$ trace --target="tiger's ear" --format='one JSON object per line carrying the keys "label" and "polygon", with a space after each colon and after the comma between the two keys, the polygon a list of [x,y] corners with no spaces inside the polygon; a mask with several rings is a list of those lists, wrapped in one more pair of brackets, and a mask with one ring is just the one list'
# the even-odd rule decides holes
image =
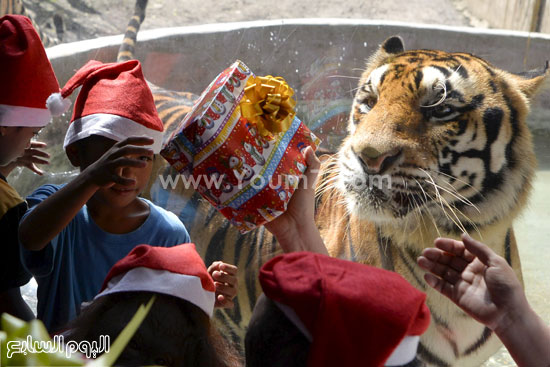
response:
{"label": "tiger's ear", "polygon": [[550,73],[550,62],[546,60],[545,67],[517,74],[514,75],[516,80],[517,85],[520,91],[530,100],[536,93]]}
{"label": "tiger's ear", "polygon": [[404,44],[403,39],[399,36],[392,36],[384,41],[381,45],[379,49],[379,51],[383,51],[388,54],[398,54],[404,52]]}
{"label": "tiger's ear", "polygon": [[378,49],[372,56],[369,60],[368,64],[378,63],[382,63],[386,59],[394,55],[400,54],[400,53],[404,52],[404,44],[403,39],[399,36],[393,36],[388,38],[382,43]]}

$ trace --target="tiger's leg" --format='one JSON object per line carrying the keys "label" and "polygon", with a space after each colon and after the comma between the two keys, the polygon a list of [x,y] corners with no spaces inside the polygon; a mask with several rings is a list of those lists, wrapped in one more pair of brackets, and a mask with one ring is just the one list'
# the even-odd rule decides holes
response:
{"label": "tiger's leg", "polygon": [[522,285],[524,285],[520,259],[519,252],[516,241],[513,228],[510,228],[506,239],[505,248],[505,258],[510,265],[511,265],[515,272]]}

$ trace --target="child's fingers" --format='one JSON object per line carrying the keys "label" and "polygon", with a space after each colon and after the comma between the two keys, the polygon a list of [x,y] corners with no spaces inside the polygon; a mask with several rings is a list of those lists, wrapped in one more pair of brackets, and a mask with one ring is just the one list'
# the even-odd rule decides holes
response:
{"label": "child's fingers", "polygon": [[304,150],[303,154],[305,158],[308,167],[304,174],[305,174],[306,183],[306,188],[311,189],[315,188],[316,183],[321,164],[319,159],[316,156],[313,148],[309,146]]}
{"label": "child's fingers", "polygon": [[117,150],[110,155],[110,159],[115,159],[124,156],[132,156],[130,155],[139,156],[145,156],[152,157],[154,154],[153,150],[149,148],[139,146],[131,145],[127,145]]}
{"label": "child's fingers", "polygon": [[[40,169],[33,163],[29,163],[28,165],[24,165],[33,172],[41,176],[43,175],[44,171]],[[46,163],[48,163],[47,161]]]}
{"label": "child's fingers", "polygon": [[451,253],[442,250],[438,248],[427,248],[422,252],[422,256],[432,261],[440,263],[450,267],[460,273],[471,263],[467,261],[462,257],[456,256]]}
{"label": "child's fingers", "polygon": [[34,156],[24,156],[20,158],[19,158],[17,162],[26,166],[30,168],[29,166],[34,163],[37,164],[49,164],[49,160]]}
{"label": "child's fingers", "polygon": [[222,295],[218,295],[216,299],[215,307],[220,308],[232,308],[234,307],[234,303],[233,301],[226,298]]}
{"label": "child's fingers", "polygon": [[426,271],[431,271],[432,268],[435,263],[435,262],[424,256],[419,256],[417,259],[417,263],[420,267]]}
{"label": "child's fingers", "polygon": [[238,270],[237,266],[231,264],[220,262],[219,269],[231,275],[236,275],[238,271]]}
{"label": "child's fingers", "polygon": [[224,263],[221,261],[215,261],[207,268],[208,273],[212,275],[213,272],[217,270],[221,270],[220,269],[219,267]]}
{"label": "child's fingers", "polygon": [[237,289],[231,285],[225,284],[226,283],[215,282],[216,292],[217,294],[221,294],[225,296],[230,299],[233,299],[237,294]]}
{"label": "child's fingers", "polygon": [[495,252],[486,245],[480,242],[473,239],[469,236],[463,233],[462,238],[465,248],[474,255],[479,258],[482,263],[490,267],[492,258],[499,256]]}
{"label": "child's fingers", "polygon": [[467,251],[463,243],[460,241],[448,238],[437,238],[434,242],[434,246],[444,251],[456,256],[461,257],[466,261],[469,262],[473,261],[474,257],[472,254]]}
{"label": "child's fingers", "polygon": [[143,136],[139,137],[137,136],[133,136],[135,137],[129,137],[115,144],[115,146],[120,147],[121,147],[129,145],[151,145],[154,143],[154,139],[147,137]]}
{"label": "child's fingers", "polygon": [[136,180],[122,177],[116,174],[113,174],[111,177],[111,182],[124,186],[131,186],[135,184],[136,182]]}
{"label": "child's fingers", "polygon": [[464,252],[465,248],[462,242],[449,238],[440,238],[436,238],[434,242],[435,247],[452,254],[458,256],[462,256]]}
{"label": "child's fingers", "polygon": [[141,160],[124,157],[120,157],[113,161],[112,162],[112,167],[116,169],[122,167],[131,167],[142,168],[146,166],[147,162]]}
{"label": "child's fingers", "polygon": [[37,149],[46,148],[47,146],[47,144],[45,142],[37,141],[31,141],[30,148],[39,148]]}
{"label": "child's fingers", "polygon": [[38,149],[35,148],[31,146],[31,148],[25,149],[25,156],[40,157],[46,158],[50,158],[50,155],[46,152],[42,150]]}
{"label": "child's fingers", "polygon": [[437,248],[427,248],[422,251],[421,256],[434,262],[439,260],[440,256],[444,253],[443,251]]}
{"label": "child's fingers", "polygon": [[233,284],[236,282],[236,277],[227,273],[220,271],[214,271],[212,274],[213,279],[216,281],[224,283]]}
{"label": "child's fingers", "polygon": [[442,279],[428,273],[427,272],[424,276],[425,281],[433,288],[452,300],[454,286],[450,284]]}
{"label": "child's fingers", "polygon": [[438,277],[443,279],[451,284],[456,284],[461,278],[461,274],[454,269],[448,265],[439,263],[431,260],[421,255],[417,260],[418,265],[422,268],[430,272]]}

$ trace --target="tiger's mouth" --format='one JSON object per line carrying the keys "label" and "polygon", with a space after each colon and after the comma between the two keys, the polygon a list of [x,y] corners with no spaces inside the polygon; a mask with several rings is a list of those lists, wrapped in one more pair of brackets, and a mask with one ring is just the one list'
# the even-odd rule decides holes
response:
{"label": "tiger's mouth", "polygon": [[347,182],[345,186],[347,191],[354,199],[358,205],[372,214],[383,214],[384,212],[396,218],[400,218],[404,217],[414,210],[427,206],[430,202],[420,191],[398,189],[371,187],[359,189],[354,185]]}

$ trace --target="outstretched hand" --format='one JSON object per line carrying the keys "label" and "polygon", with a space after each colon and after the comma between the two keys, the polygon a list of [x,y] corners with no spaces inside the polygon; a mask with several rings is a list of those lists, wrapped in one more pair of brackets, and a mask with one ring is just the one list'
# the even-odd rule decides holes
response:
{"label": "outstretched hand", "polygon": [[428,284],[446,296],[476,320],[486,325],[493,330],[501,326],[507,317],[507,313],[515,307],[517,301],[526,302],[522,287],[513,270],[505,260],[484,244],[466,235],[462,235],[462,242],[446,238],[437,238],[434,244],[437,248],[426,248],[418,259],[418,265],[429,272],[424,277]]}
{"label": "outstretched hand", "polygon": [[216,299],[215,304],[215,308],[231,308],[235,305],[233,299],[236,297],[238,288],[238,280],[237,276],[238,268],[234,265],[228,264],[221,261],[216,261],[210,265],[207,272],[212,276],[216,288],[215,295]]}

